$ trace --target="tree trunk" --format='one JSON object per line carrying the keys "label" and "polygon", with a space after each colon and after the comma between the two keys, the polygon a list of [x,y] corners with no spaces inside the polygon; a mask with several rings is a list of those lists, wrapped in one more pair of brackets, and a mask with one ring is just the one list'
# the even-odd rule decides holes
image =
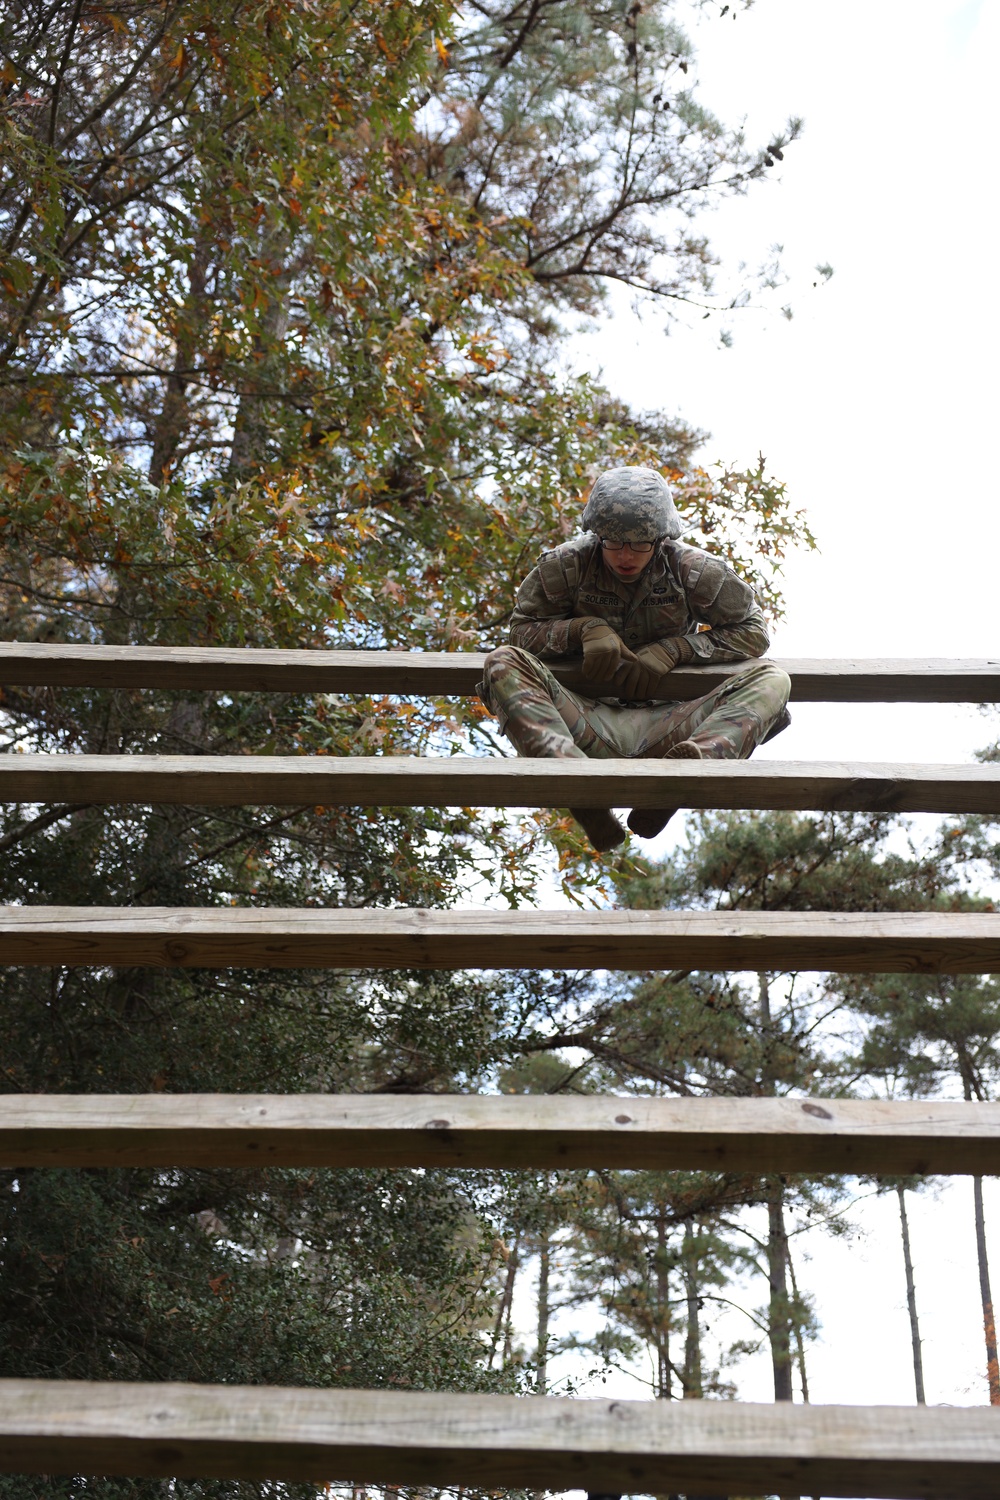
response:
{"label": "tree trunk", "polygon": [[987,1359],[987,1372],[991,1405],[1000,1405],[1000,1368],[998,1368],[997,1339],[986,1242],[983,1196],[983,1178],[977,1175],[974,1179],[974,1203],[976,1240]]}
{"label": "tree trunk", "polygon": [[[803,1403],[808,1405],[810,1401],[801,1318],[797,1314],[794,1320],[794,1328],[796,1348],[796,1360],[799,1371]],[[799,1294],[793,1259],[786,1237],[787,1264],[793,1298],[797,1311],[800,1305]]]}
{"label": "tree trunk", "polygon": [[507,1285],[505,1290],[506,1310],[504,1322],[504,1337],[502,1363],[504,1368],[510,1363],[513,1346],[513,1330],[512,1315],[513,1293],[519,1258],[519,1247],[516,1243],[511,1256]]}
{"label": "tree trunk", "polygon": [[914,1277],[904,1187],[898,1186],[897,1191],[900,1215],[909,1320],[910,1326],[916,1400],[918,1404],[925,1404],[925,1395],[921,1344],[916,1303]]}
{"label": "tree trunk", "polygon": [[491,1369],[501,1335],[506,1325],[505,1354],[506,1358],[510,1340],[510,1316],[519,1255],[519,1241],[515,1240],[507,1262],[507,1271],[503,1293],[494,1328],[487,1367]]}
{"label": "tree trunk", "polygon": [[784,1189],[780,1178],[772,1178],[768,1186],[768,1243],[767,1247],[769,1286],[768,1326],[772,1360],[775,1401],[789,1401],[793,1400],[790,1337],[789,1301],[787,1282],[788,1251],[783,1212]]}
{"label": "tree trunk", "polygon": [[273,277],[269,294],[269,304],[261,319],[260,331],[252,340],[254,366],[244,368],[244,385],[235,417],[230,462],[230,477],[237,480],[251,473],[264,459],[269,431],[269,398],[275,395],[274,387],[283,381],[281,361],[275,358],[283,348],[289,322],[288,286],[291,273],[284,263],[288,248],[288,235],[281,231],[272,233],[260,256],[271,268]]}
{"label": "tree trunk", "polygon": [[[996,1328],[991,1289],[984,1216],[982,1177],[977,1175],[974,1179],[974,1215],[980,1289],[986,1348],[988,1382],[991,1405],[1000,1405],[1000,1370],[998,1364]],[[982,1091],[975,1083],[975,1074],[968,1057],[960,1053],[959,1060],[966,1100],[982,1099]]]}
{"label": "tree trunk", "polygon": [[[772,1360],[775,1401],[793,1400],[788,1287],[787,1283],[788,1249],[783,1213],[784,1189],[781,1178],[775,1177],[766,1181],[766,1195],[768,1207],[768,1234],[767,1253],[769,1286],[768,1329]],[[768,974],[760,971],[758,978],[760,1024],[764,1044],[761,1089],[765,1095],[773,1095],[775,1091],[770,1062],[770,1034],[772,1022]]]}
{"label": "tree trunk", "polygon": [[207,321],[208,312],[206,295],[207,277],[212,242],[206,234],[198,238],[188,272],[189,293],[186,305],[178,311],[175,338],[174,368],[167,379],[162,406],[152,434],[152,449],[149,470],[149,481],[158,487],[168,479],[177,451],[187,432],[189,424],[189,407],[186,393],[190,380],[189,371],[194,367],[199,348],[199,336]]}
{"label": "tree trunk", "polygon": [[539,1244],[539,1272],[537,1314],[537,1325],[536,1392],[540,1395],[546,1394],[547,1386],[547,1370],[549,1335],[550,1242],[547,1235],[543,1234]]}
{"label": "tree trunk", "polygon": [[[686,1322],[685,1355],[683,1378],[683,1399],[703,1399],[703,1371],[699,1313],[699,1237],[697,1231],[690,1223],[685,1223],[682,1278],[685,1292]],[[727,1500],[728,1497],[709,1495],[702,1500]]]}
{"label": "tree trunk", "polygon": [[657,1312],[656,1325],[657,1371],[657,1399],[672,1399],[672,1386],[669,1339],[671,1318],[669,1296],[669,1272],[666,1253],[667,1243],[664,1215],[660,1212],[656,1221],[657,1245],[656,1268]]}
{"label": "tree trunk", "polygon": [[700,1342],[699,1305],[699,1287],[697,1271],[697,1236],[689,1221],[684,1229],[683,1279],[686,1309],[686,1326],[683,1391],[683,1399],[701,1399],[703,1394],[702,1354]]}

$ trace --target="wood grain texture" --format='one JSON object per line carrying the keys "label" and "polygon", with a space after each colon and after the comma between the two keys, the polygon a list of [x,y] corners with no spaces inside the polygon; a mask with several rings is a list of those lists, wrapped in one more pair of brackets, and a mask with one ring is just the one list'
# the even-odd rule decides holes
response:
{"label": "wood grain texture", "polygon": [[633,1493],[795,1494],[994,1500],[1000,1486],[1000,1414],[989,1408],[872,1408],[745,1404],[703,1401],[661,1402],[220,1386],[3,1380],[0,1384],[0,1469],[10,1472],[62,1473],[435,1486],[580,1489]]}
{"label": "wood grain texture", "polygon": [[804,1173],[963,1175],[1000,1173],[1000,1103],[763,1098],[732,1099],[611,1096],[315,1095],[0,1095],[0,1167],[177,1167],[270,1166],[319,1167],[596,1168]]}
{"label": "wood grain texture", "polygon": [[[72,645],[11,642],[0,642],[0,685],[71,686],[239,691],[361,693],[415,695],[468,695],[475,691],[485,657],[482,653],[339,650],[295,650]],[[777,663],[791,674],[794,701],[866,702],[871,701],[945,702],[992,702],[1000,700],[1000,659],[821,659],[778,659]],[[671,694],[680,700],[698,697],[742,666],[728,665],[678,668],[671,676]],[[556,673],[570,686],[581,683],[575,668],[560,664]]]}
{"label": "wood grain texture", "polygon": [[968,912],[909,913],[592,911],[373,909],[85,907],[0,906],[0,965],[148,965],[160,967],[359,968],[461,969],[465,968],[797,970],[841,972],[1000,973],[1000,913]]}
{"label": "wood grain texture", "polygon": [[471,757],[344,757],[36,755],[10,753],[0,756],[0,800],[9,802],[214,805],[481,806],[527,807],[606,806],[773,809],[1000,814],[1000,764],[950,765],[846,762],[578,760]]}

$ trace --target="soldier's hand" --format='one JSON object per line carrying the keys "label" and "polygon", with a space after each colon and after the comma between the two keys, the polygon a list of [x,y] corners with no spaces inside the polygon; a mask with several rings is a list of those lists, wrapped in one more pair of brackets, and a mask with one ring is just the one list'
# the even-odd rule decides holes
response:
{"label": "soldier's hand", "polygon": [[660,680],[659,675],[652,671],[639,660],[630,651],[615,679],[615,685],[622,699],[630,701],[648,699],[655,696],[655,690]]}
{"label": "soldier's hand", "polygon": [[637,659],[659,677],[665,677],[679,662],[682,653],[679,645],[673,640],[669,638],[640,647],[635,652]]}
{"label": "soldier's hand", "polygon": [[587,619],[581,625],[581,639],[583,654],[583,678],[589,682],[610,683],[621,662],[624,645],[619,636],[607,622],[596,619]]}
{"label": "soldier's hand", "polygon": [[666,676],[679,660],[680,652],[669,639],[637,648],[634,655],[629,651],[630,664],[622,669],[615,681],[623,698],[636,700],[649,699],[661,696]]}

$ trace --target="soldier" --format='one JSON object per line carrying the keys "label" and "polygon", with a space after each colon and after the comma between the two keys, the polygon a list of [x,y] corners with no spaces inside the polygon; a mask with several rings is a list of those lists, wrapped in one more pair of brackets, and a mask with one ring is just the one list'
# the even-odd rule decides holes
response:
{"label": "soldier", "polygon": [[[573,758],[743,758],[790,722],[786,707],[791,682],[774,663],[762,662],[735,674],[700,698],[680,703],[671,698],[669,674],[676,665],[740,661],[763,655],[770,643],[763,616],[751,589],[719,558],[676,540],[683,529],[669,486],[656,470],[625,466],[599,475],[583,512],[584,534],[545,552],[520,587],[510,629],[510,642],[488,655],[479,693],[520,755]],[[611,809],[570,809],[598,852],[620,845],[627,833]],[[583,696],[563,686],[544,663],[582,657],[582,678],[597,690],[612,687],[616,696]],[[658,834],[676,809],[632,809],[627,827],[644,839]]]}

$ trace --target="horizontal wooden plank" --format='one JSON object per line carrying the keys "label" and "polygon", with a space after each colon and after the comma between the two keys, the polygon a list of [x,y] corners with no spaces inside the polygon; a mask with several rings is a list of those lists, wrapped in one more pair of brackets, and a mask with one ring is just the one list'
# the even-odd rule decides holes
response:
{"label": "horizontal wooden plank", "polygon": [[[282,650],[270,648],[166,647],[76,645],[0,641],[0,685],[65,686],[324,693],[361,693],[415,695],[468,695],[475,691],[485,657],[482,653],[343,650]],[[1000,700],[1000,659],[857,658],[839,659],[805,658],[776,660],[791,676],[793,701],[865,702],[870,701],[945,702],[992,702]],[[740,668],[741,664],[677,668],[671,675],[671,695],[681,700],[697,697]],[[559,663],[556,673],[570,685],[582,685],[576,667]]]}
{"label": "horizontal wooden plank", "polygon": [[416,695],[465,695],[474,693],[486,655],[482,653],[346,650],[294,650],[256,648],[105,646],[0,642],[0,685],[81,686],[105,688]]}
{"label": "horizontal wooden plank", "polygon": [[763,1405],[708,1401],[665,1402],[191,1385],[4,1380],[0,1382],[0,1468],[5,1471],[401,1485],[594,1490],[637,1494],[797,1494],[994,1500],[1000,1481],[1000,1419],[992,1409]]}
{"label": "horizontal wooden plank", "polygon": [[347,757],[10,755],[0,755],[0,800],[10,802],[120,804],[564,807],[616,806],[956,813],[1000,813],[1000,764],[953,765],[831,762],[522,759],[511,757]]}
{"label": "horizontal wooden plank", "polygon": [[599,1168],[749,1172],[955,1175],[1000,1173],[1000,1103],[764,1098],[654,1098],[625,1096],[349,1095],[0,1095],[0,1167],[306,1167]]}
{"label": "horizontal wooden plank", "polygon": [[845,972],[1000,973],[1000,913],[972,912],[905,913],[597,911],[242,908],[158,908],[46,907],[0,906],[0,965],[151,965],[160,967],[361,968],[547,968],[777,970]]}

